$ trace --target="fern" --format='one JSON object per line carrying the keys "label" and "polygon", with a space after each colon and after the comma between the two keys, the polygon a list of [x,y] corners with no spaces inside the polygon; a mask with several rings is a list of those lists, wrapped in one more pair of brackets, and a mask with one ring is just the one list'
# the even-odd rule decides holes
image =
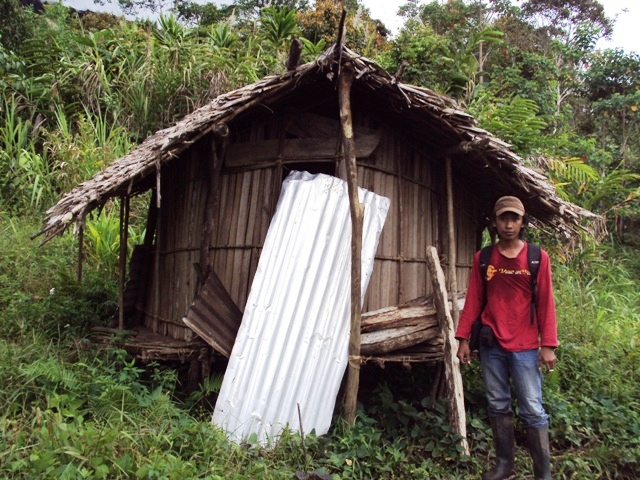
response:
{"label": "fern", "polygon": [[217,395],[220,391],[224,376],[221,374],[215,374],[206,378],[201,382],[198,389],[189,395],[188,404],[195,405],[201,402],[211,395]]}
{"label": "fern", "polygon": [[546,126],[546,121],[538,115],[539,108],[536,103],[532,100],[516,96],[507,103],[485,105],[478,116],[481,126],[494,134],[510,143],[521,155],[533,151],[540,144],[541,133]]}
{"label": "fern", "polygon": [[113,385],[105,389],[98,397],[91,399],[91,406],[96,416],[110,420],[123,420],[133,413],[139,413],[142,409],[135,395],[127,385]]}
{"label": "fern", "polygon": [[580,158],[576,157],[566,158],[552,158],[548,157],[543,159],[544,167],[549,177],[552,181],[558,194],[567,201],[574,200],[565,187],[571,186],[578,192],[589,190],[591,185],[597,183],[600,177],[595,169],[587,164]]}
{"label": "fern", "polygon": [[46,390],[56,390],[71,391],[77,389],[81,383],[76,374],[72,371],[68,369],[56,358],[48,357],[24,366],[20,369],[21,375],[26,383],[34,384],[40,386]]}
{"label": "fern", "polygon": [[587,197],[584,203],[586,208],[592,209],[599,203],[605,200],[609,201],[609,209],[615,209],[624,204],[631,202],[640,198],[640,190],[637,186],[640,181],[640,174],[635,173],[622,169],[617,169],[601,179],[595,187],[592,194]]}

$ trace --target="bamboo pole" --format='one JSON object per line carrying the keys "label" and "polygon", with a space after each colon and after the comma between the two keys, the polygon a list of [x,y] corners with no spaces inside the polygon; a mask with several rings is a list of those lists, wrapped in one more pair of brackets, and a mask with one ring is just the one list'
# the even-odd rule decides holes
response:
{"label": "bamboo pole", "polygon": [[[448,255],[449,259],[448,266],[448,293],[450,298],[457,298],[457,274],[456,269],[457,261],[456,240],[455,231],[456,223],[453,201],[453,187],[451,157],[449,155],[446,159],[446,179],[447,201],[448,244]],[[452,302],[452,317],[455,329],[458,324],[460,312],[456,301]]]}
{"label": "bamboo pole", "polygon": [[444,342],[444,353],[445,375],[448,393],[449,419],[453,430],[461,436],[461,445],[466,456],[470,454],[466,434],[466,416],[464,406],[464,399],[462,379],[458,360],[455,354],[454,347],[457,343],[453,323],[450,312],[447,295],[444,274],[440,265],[436,248],[430,245],[427,249],[427,259],[434,292],[434,301],[438,314],[438,318]]}
{"label": "bamboo pole", "polygon": [[351,425],[355,423],[355,418],[361,359],[360,355],[361,319],[361,260],[363,217],[363,208],[358,198],[357,169],[350,98],[350,94],[354,76],[354,71],[351,63],[346,63],[340,73],[338,90],[339,95],[340,117],[342,127],[344,156],[347,167],[347,182],[350,207],[352,231],[351,250],[351,322],[348,359],[348,367],[344,403],[344,419]]}

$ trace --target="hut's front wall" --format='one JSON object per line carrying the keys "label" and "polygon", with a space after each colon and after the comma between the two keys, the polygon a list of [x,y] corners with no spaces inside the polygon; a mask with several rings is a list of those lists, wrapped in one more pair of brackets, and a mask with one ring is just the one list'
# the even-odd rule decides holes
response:
{"label": "hut's front wall", "polygon": [[[360,186],[391,199],[391,206],[380,240],[373,272],[364,306],[365,311],[396,305],[432,292],[426,261],[426,246],[435,245],[443,256],[447,254],[446,215],[446,198],[444,162],[429,161],[428,145],[412,144],[400,132],[361,115],[356,121],[368,128],[374,127],[379,134],[379,144],[368,157],[358,159],[358,181]],[[263,159],[251,166],[244,157],[240,167],[227,168],[239,164],[227,155],[220,179],[214,230],[209,250],[210,264],[240,309],[244,308],[264,240],[278,199],[280,184],[290,167],[314,172],[334,170],[335,152],[311,160],[286,154],[284,120],[270,118],[268,122],[257,120],[244,126],[232,141],[244,145],[255,142],[258,149],[265,141],[278,140],[279,158]],[[154,262],[159,273],[148,289],[145,323],[159,332],[177,338],[189,338],[191,333],[181,322],[195,296],[198,278],[194,264],[199,263],[209,175],[211,139],[206,139],[199,142],[178,160],[170,163],[162,173],[162,193],[158,232],[159,254]],[[472,199],[456,186],[455,202],[459,285],[466,286],[472,256],[476,246],[476,225]],[[329,152],[340,142],[336,136],[313,142]],[[326,135],[327,127],[317,128]],[[315,131],[312,124],[308,131]]]}
{"label": "hut's front wall", "polygon": [[265,168],[239,173],[226,174],[222,176],[217,216],[218,220],[210,250],[211,264],[240,310],[244,309],[263,244],[268,230],[277,197],[274,185],[274,177],[277,173],[274,168]]}

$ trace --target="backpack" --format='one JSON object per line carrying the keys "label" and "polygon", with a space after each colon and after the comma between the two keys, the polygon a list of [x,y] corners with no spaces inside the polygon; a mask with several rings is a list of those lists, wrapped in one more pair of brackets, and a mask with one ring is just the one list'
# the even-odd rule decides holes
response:
{"label": "backpack", "polygon": [[[530,324],[533,325],[534,323],[535,303],[537,294],[537,276],[539,268],[541,255],[541,250],[538,245],[528,244],[528,253],[527,255],[528,267],[531,274],[531,282],[532,294],[530,308]],[[486,295],[487,271],[494,245],[490,245],[482,248],[480,255],[480,267],[481,269],[483,282],[485,286],[485,304],[486,302]]]}

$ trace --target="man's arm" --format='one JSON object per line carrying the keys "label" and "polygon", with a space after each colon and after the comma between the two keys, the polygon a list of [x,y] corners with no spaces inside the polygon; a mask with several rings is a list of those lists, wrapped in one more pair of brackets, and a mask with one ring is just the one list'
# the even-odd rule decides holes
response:
{"label": "man's arm", "polygon": [[479,257],[481,253],[477,252],[474,256],[469,284],[465,300],[465,304],[461,314],[458,326],[455,335],[456,339],[469,339],[472,325],[475,320],[480,314],[482,310],[484,302],[484,285],[482,280],[482,276]]}
{"label": "man's arm", "polygon": [[541,346],[554,348],[558,346],[557,325],[555,303],[553,292],[551,268],[549,256],[544,250],[542,250],[537,282],[538,288],[536,300],[536,318],[538,325]]}
{"label": "man's arm", "polygon": [[467,364],[471,362],[471,353],[468,340],[471,332],[472,325],[476,318],[481,314],[484,303],[484,286],[480,264],[480,251],[474,255],[469,285],[465,299],[465,303],[455,335],[459,342],[458,350],[456,355],[462,364]]}

